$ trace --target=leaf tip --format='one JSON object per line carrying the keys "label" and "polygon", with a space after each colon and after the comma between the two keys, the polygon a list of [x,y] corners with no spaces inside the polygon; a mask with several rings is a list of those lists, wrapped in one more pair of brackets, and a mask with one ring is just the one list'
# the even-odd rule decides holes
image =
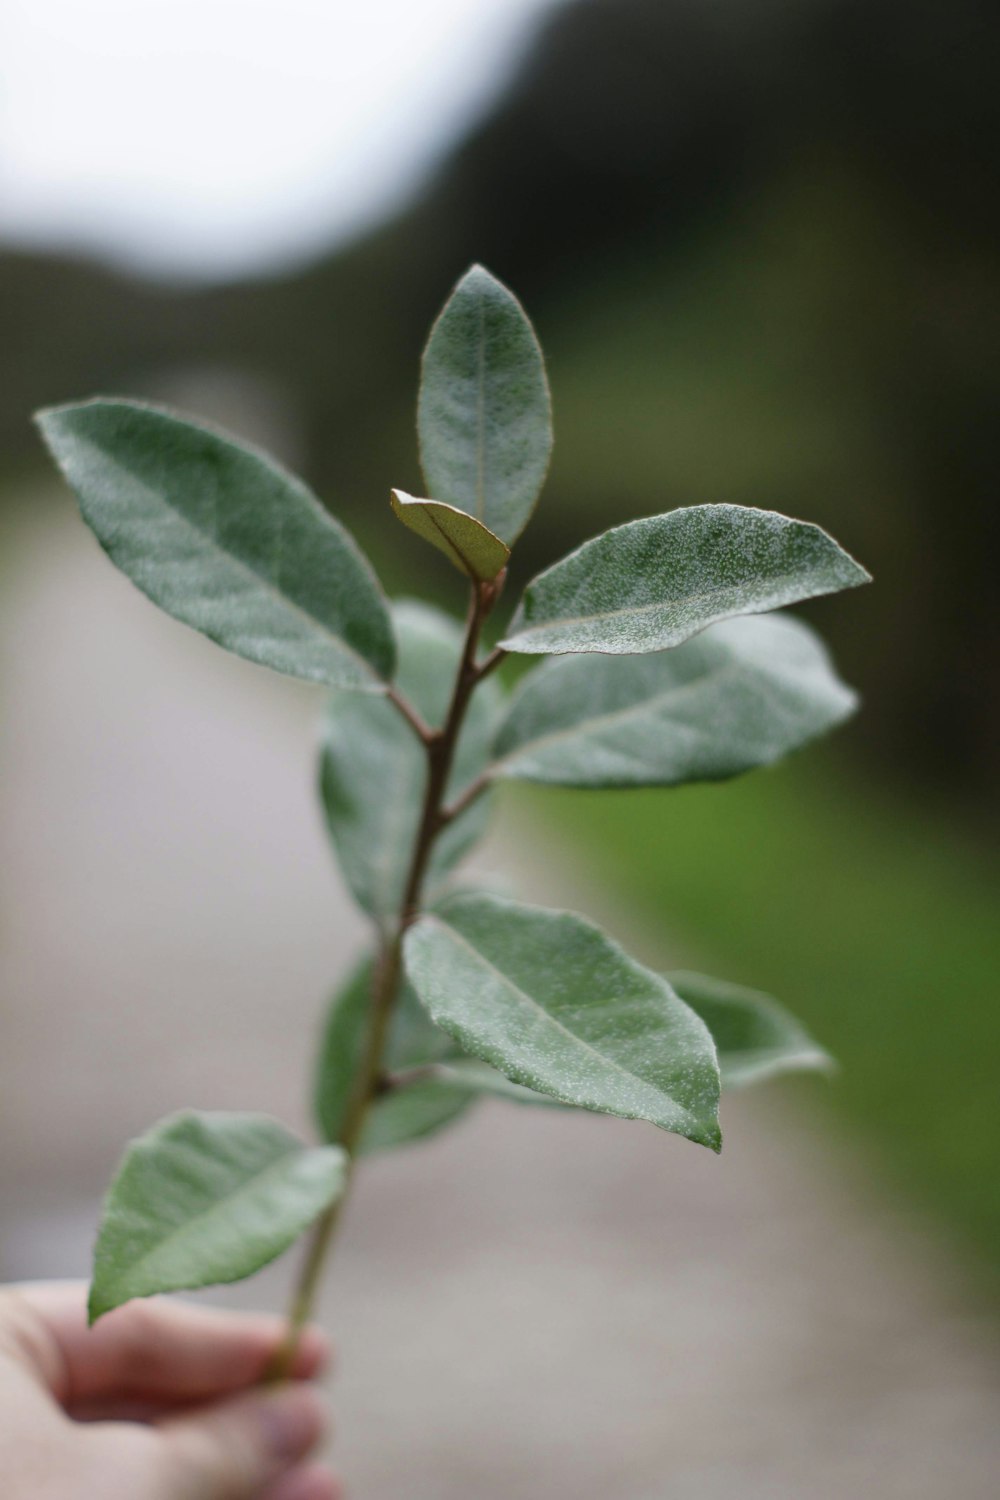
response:
{"label": "leaf tip", "polygon": [[473,262],[461,276],[455,286],[453,295],[468,292],[497,296],[520,308],[523,313],[520,302],[513,291],[498,277],[480,262]]}
{"label": "leaf tip", "polygon": [[831,546],[844,576],[838,587],[845,588],[860,586],[873,581],[873,575],[844,547],[823,528],[815,523],[799,523],[811,525],[825,540]]}
{"label": "leaf tip", "polygon": [[846,550],[846,549],[841,548],[842,555],[849,566],[848,587],[860,586],[873,582],[873,575],[855,558]]}
{"label": "leaf tip", "polygon": [[71,401],[39,408],[32,413],[32,422],[46,435],[52,430],[57,430],[79,413],[89,408],[103,407],[139,406],[143,403],[99,396],[92,396],[76,401]]}
{"label": "leaf tip", "polygon": [[47,447],[51,450],[62,426],[65,417],[74,410],[74,405],[60,405],[39,408],[32,415],[32,421],[40,433]]}
{"label": "leaf tip", "polygon": [[497,279],[481,262],[475,261],[469,266],[460,279],[459,284],[470,283],[479,280],[483,280],[493,284],[499,284]]}

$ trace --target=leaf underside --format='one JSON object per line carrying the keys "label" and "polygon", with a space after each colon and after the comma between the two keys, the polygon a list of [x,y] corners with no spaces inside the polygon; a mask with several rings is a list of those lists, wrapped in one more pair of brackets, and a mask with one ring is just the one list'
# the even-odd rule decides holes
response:
{"label": "leaf underside", "polygon": [[407,977],[435,1022],[454,1037],[464,1052],[493,1066],[514,1082],[571,1105],[653,1123],[718,1150],[721,1142],[717,1119],[719,1080],[714,1047],[706,1027],[659,976],[637,964],[595,927],[575,914],[542,910],[488,896],[454,896],[411,927],[403,943]]}
{"label": "leaf underside", "polygon": [[413,497],[398,489],[392,491],[391,504],[395,515],[409,529],[443,553],[461,573],[475,580],[486,582],[494,580],[507,564],[510,556],[510,548],[479,521],[462,511],[438,501]]}
{"label": "leaf underside", "polygon": [[395,664],[395,645],[387,606],[372,570],[352,539],[300,482],[259,451],[161,408],[135,402],[100,399],[43,411],[37,419],[46,442],[79,500],[82,514],[114,564],[166,612],[234,653],[283,673],[344,688],[382,692]]}
{"label": "leaf underside", "polygon": [[276,1121],[261,1115],[190,1112],[169,1117],[130,1145],[107,1196],[96,1247],[89,1307],[91,1322],[132,1298],[235,1281],[251,1274],[281,1254],[344,1189],[346,1157],[336,1146],[308,1148]]}
{"label": "leaf underside", "polygon": [[738,615],[760,613],[869,581],[869,575],[819,527],[771,512],[731,505],[707,505],[678,510],[621,525],[588,542],[530,582],[502,643],[507,650],[531,654],[583,652],[622,654],[653,652],[676,646],[715,622]]}

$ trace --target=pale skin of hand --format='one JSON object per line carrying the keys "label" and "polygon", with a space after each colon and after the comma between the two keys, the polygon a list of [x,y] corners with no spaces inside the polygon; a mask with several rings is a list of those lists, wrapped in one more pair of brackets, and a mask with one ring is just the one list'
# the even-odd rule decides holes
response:
{"label": "pale skin of hand", "polygon": [[290,1381],[280,1386],[260,1386],[261,1377],[282,1336],[279,1319],[219,1312],[156,1299],[131,1303],[86,1328],[86,1287],[76,1283],[36,1283],[0,1288],[0,1473],[4,1500],[277,1500],[343,1500],[340,1484],[330,1469],[308,1458],[326,1433],[326,1407],[313,1381],[327,1363],[328,1351],[322,1335],[312,1328],[303,1337]]}

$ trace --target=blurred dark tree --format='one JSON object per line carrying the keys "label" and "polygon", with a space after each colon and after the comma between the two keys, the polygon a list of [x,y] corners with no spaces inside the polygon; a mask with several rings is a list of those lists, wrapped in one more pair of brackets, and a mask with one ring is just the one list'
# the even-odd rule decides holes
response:
{"label": "blurred dark tree", "polygon": [[[619,460],[631,514],[707,498],[749,500],[825,521],[874,568],[879,585],[863,608],[829,614],[851,674],[872,692],[860,742],[899,770],[988,794],[1000,701],[990,670],[1000,632],[990,601],[995,538],[995,437],[1000,406],[1000,211],[995,181],[1000,135],[1000,8],[991,0],[714,0],[576,0],[548,19],[506,95],[405,213],[356,244],[298,273],[200,292],[148,285],[65,259],[0,255],[0,440],[7,470],[23,468],[35,455],[26,415],[34,406],[93,391],[154,391],[163,371],[200,365],[256,371],[283,386],[303,422],[311,479],[361,533],[385,543],[384,496],[390,482],[419,492],[411,423],[415,363],[426,325],[451,281],[471,259],[484,260],[528,300],[557,370],[574,370],[582,351],[598,369],[619,305],[632,311],[639,373],[632,421],[656,425],[657,371],[672,353],[682,312],[725,352],[713,373],[723,412],[740,413],[761,374],[712,328],[706,267],[726,261],[731,316],[748,327],[747,347],[798,352],[783,376],[789,396],[809,379],[846,416],[830,441],[839,450],[857,441],[860,483],[847,493],[839,467],[794,455],[809,444],[789,421],[767,492],[688,493],[667,466],[663,483],[629,480],[630,453]],[[532,564],[603,521],[622,519],[623,492],[603,473],[577,471],[559,455],[549,504],[528,536]],[[732,446],[731,471],[740,474],[739,447],[721,430],[712,443]]]}

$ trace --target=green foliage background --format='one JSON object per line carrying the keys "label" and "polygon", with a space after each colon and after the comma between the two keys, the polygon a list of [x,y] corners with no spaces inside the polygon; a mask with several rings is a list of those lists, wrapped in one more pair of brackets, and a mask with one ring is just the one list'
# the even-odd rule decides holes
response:
{"label": "green foliage background", "polygon": [[977,1247],[982,1287],[998,1292],[994,1254],[1000,1232],[1000,1186],[993,1168],[996,1146],[994,1063],[1000,1043],[1000,1016],[992,998],[996,974],[995,889],[985,853],[951,829],[939,812],[869,786],[848,771],[832,752],[813,751],[800,761],[720,786],[602,795],[518,791],[516,807],[530,827],[544,821],[556,839],[580,846],[597,860],[617,902],[635,902],[649,939],[643,961],[677,961],[675,942],[684,946],[684,962],[710,961],[716,973],[771,991],[792,1008],[841,1065],[830,1084],[784,1084],[839,1123],[854,1147],[863,1142],[892,1182],[963,1230]]}

